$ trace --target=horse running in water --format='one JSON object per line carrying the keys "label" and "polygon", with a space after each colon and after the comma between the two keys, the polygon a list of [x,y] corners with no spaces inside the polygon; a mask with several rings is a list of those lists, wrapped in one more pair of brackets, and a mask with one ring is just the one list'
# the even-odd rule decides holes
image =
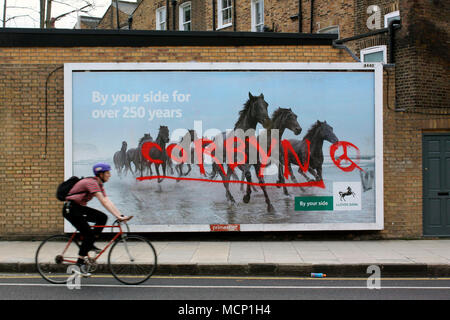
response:
{"label": "horse running in water", "polygon": [[[253,131],[253,136],[258,122],[266,128],[270,128],[271,121],[268,115],[268,104],[264,99],[264,95],[254,96],[249,92],[249,98],[245,104],[243,109],[239,112],[239,117],[232,131],[227,133],[225,131],[214,139],[217,148],[217,141],[224,144],[221,146],[225,156],[221,159],[226,159],[226,150],[225,143],[228,137],[239,136],[235,132],[240,129],[240,132],[248,133],[248,130]],[[215,170],[221,175],[226,192],[226,197],[233,205],[235,201],[229,190],[229,180],[235,167],[224,163],[224,168],[228,168],[226,174],[219,168],[217,163],[213,162],[213,175]],[[242,164],[238,164],[237,167],[244,172],[247,181],[251,183],[251,179],[252,179],[250,170],[251,164],[246,163]],[[273,212],[274,210],[267,193],[265,186],[261,185],[265,198],[268,212]],[[247,193],[242,200],[247,204],[250,200],[250,183],[247,187]],[[257,175],[260,184],[264,184],[264,180],[262,176]],[[260,164],[254,164],[256,172],[259,172]],[[248,148],[246,148],[247,158],[248,160]]]}
{"label": "horse running in water", "polygon": [[[166,168],[169,163],[170,166],[169,158],[166,151],[166,144],[170,141],[169,134],[169,130],[167,126],[160,126],[157,138],[154,142],[159,146],[159,148],[155,147],[152,148],[147,151],[145,149],[140,153],[149,152],[143,157],[152,159],[155,161],[152,161],[156,168],[157,176],[160,176],[159,168],[162,164],[163,174],[165,177],[166,173]],[[158,178],[158,183],[162,182],[164,178]]]}
{"label": "horse running in water", "polygon": [[126,173],[128,168],[127,163],[127,142],[123,140],[121,150],[114,153],[113,160],[115,167],[116,171],[118,172],[118,176],[121,177],[122,173],[122,170],[125,169],[125,175]]}
{"label": "horse running in water", "polygon": [[[197,164],[200,168],[200,163],[204,165],[204,155],[202,151],[199,157],[194,146],[190,146],[191,142],[198,141],[198,136],[194,129],[190,129],[177,145],[183,148],[183,152],[180,150],[176,153],[180,160],[181,159],[175,167],[179,177],[186,176],[191,172],[192,168],[192,164]],[[204,137],[203,137],[201,141],[201,146],[204,147],[210,144],[212,141]],[[182,153],[186,150],[190,153],[190,160],[187,158],[183,159],[183,156],[188,157]],[[187,173],[183,173],[184,163],[188,168]],[[200,174],[207,176],[206,169],[204,174],[200,169]],[[180,180],[177,180],[178,183]]]}
{"label": "horse running in water", "polygon": [[[308,131],[302,140],[298,140],[292,139],[288,140],[301,163],[304,164],[308,162],[308,156],[309,158],[309,163],[308,172],[313,175],[316,181],[322,181],[322,165],[324,160],[323,153],[323,142],[327,141],[333,144],[339,141],[334,133],[332,128],[325,120],[324,122],[316,121]],[[288,152],[288,169],[291,174],[292,179],[296,184],[297,182],[292,170],[291,164],[299,164],[292,153]],[[302,171],[301,167],[299,167],[298,172],[308,181],[312,180]],[[310,142],[309,153],[308,152],[307,140]]]}
{"label": "horse running in water", "polygon": [[[263,151],[267,154],[272,149],[271,132],[273,130],[278,130],[278,137],[276,148],[278,148],[278,152],[274,153],[274,150],[271,151],[271,157],[269,157],[269,163],[265,164],[268,166],[271,160],[274,160],[278,167],[278,182],[285,183],[284,177],[282,172],[283,160],[283,154],[281,146],[281,141],[285,130],[287,129],[291,131],[296,135],[299,135],[301,133],[302,129],[297,119],[297,115],[290,109],[283,108],[279,108],[273,113],[271,118],[272,124],[271,128],[267,130],[262,132],[258,137],[258,146],[267,146],[267,149]],[[285,195],[289,195],[286,186],[283,186],[283,191]],[[272,157],[277,154],[278,156],[277,160]],[[256,172],[257,176],[260,172]]]}
{"label": "horse running in water", "polygon": [[147,160],[143,157],[141,152],[142,146],[145,142],[149,142],[153,141],[153,139],[150,134],[146,133],[139,141],[138,146],[137,148],[132,148],[127,151],[127,164],[129,168],[129,169],[133,174],[133,172],[131,168],[131,163],[133,163],[135,167],[135,171],[134,174],[138,174],[142,177],[146,168],[150,170],[150,174],[152,174],[151,168]]}
{"label": "horse running in water", "polygon": [[[171,152],[176,152],[177,156],[181,158],[189,156],[184,154],[188,149],[190,153],[191,148],[191,142],[193,142],[197,139],[197,135],[195,131],[196,130],[190,129],[176,145],[181,147],[181,149],[176,149],[179,151],[173,151]],[[191,160],[185,163],[188,166],[188,170],[184,175],[183,173],[183,169],[185,162],[184,161],[180,162],[175,165],[175,170],[178,174],[178,177],[185,176],[186,176],[190,173],[191,169],[191,165],[190,164],[194,159],[192,156],[192,151],[191,154]],[[177,180],[178,183],[181,180]]]}

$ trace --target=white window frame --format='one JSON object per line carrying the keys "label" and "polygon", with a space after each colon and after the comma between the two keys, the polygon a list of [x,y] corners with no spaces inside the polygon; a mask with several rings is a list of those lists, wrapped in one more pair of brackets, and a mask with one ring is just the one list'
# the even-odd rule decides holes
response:
{"label": "white window frame", "polygon": [[[182,31],[192,31],[192,8],[190,0],[189,2],[185,2],[180,5],[179,8],[179,30]],[[188,7],[189,7],[191,12],[190,16],[191,20],[187,21],[184,21],[184,9]],[[185,30],[185,25],[188,24],[190,25],[190,30]]]}
{"label": "white window frame", "polygon": [[387,49],[386,45],[379,45],[381,46],[376,46],[363,49],[360,50],[360,56],[361,62],[366,62],[364,58],[365,56],[365,55],[378,52],[383,52],[383,59],[382,63],[386,64],[387,62]]}
{"label": "white window frame", "polygon": [[[254,32],[264,32],[264,0],[252,0],[251,3],[251,31]],[[257,19],[256,4],[257,3],[259,2],[261,10],[262,10],[262,19],[261,23],[257,25],[256,23]],[[258,26],[262,26],[262,30],[258,30]]]}
{"label": "white window frame", "polygon": [[[166,7],[164,6],[162,7],[158,7],[160,8],[156,9],[156,30],[167,30],[167,22],[166,11]],[[164,22],[160,20],[160,15],[162,13],[164,18]],[[163,27],[160,25],[164,24],[164,26]]]}
{"label": "white window frame", "polygon": [[334,26],[329,26],[318,30],[318,33],[327,34],[336,34],[335,32],[330,32],[328,31],[333,30],[337,28],[337,33],[339,39],[340,37],[340,30],[339,25],[332,25]]}
{"label": "white window frame", "polygon": [[[220,29],[228,27],[233,25],[233,10],[234,10],[233,6],[233,2],[231,0],[231,4],[230,7],[223,8],[222,5],[222,0],[217,0],[217,7],[218,21],[218,25],[217,29]],[[223,10],[230,8],[231,8],[231,22],[224,24],[223,19]]]}
{"label": "white window frame", "polygon": [[388,20],[389,18],[398,17],[400,20],[400,12],[398,11],[394,11],[384,15],[384,27],[387,28],[388,26]]}

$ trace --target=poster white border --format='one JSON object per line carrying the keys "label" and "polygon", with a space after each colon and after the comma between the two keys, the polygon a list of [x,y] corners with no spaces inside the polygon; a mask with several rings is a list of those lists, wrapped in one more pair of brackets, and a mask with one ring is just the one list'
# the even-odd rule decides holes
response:
{"label": "poster white border", "polygon": [[[72,162],[73,158],[72,149],[72,72],[90,71],[202,71],[288,71],[369,71],[374,72],[375,144],[375,186],[376,214],[374,223],[316,223],[300,224],[296,223],[288,224],[240,224],[240,231],[343,231],[366,230],[383,230],[384,224],[383,151],[383,63],[243,63],[204,63],[191,62],[187,63],[64,63],[64,175],[66,179],[72,176]],[[197,224],[193,225],[132,225],[132,232],[210,232],[210,225]],[[66,220],[64,227],[65,232],[73,232],[73,228]]]}

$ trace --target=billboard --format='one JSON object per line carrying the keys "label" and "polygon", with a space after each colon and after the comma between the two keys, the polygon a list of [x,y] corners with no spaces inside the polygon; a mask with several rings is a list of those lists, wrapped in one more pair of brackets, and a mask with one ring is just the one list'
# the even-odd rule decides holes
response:
{"label": "billboard", "polygon": [[[113,167],[112,177],[105,186],[106,193],[124,214],[136,216],[131,222],[133,232],[289,231],[314,230],[382,230],[383,224],[382,64],[344,63],[88,63],[65,65],[65,176],[92,176],[91,167],[95,162],[109,162]],[[89,205],[105,211],[95,198]],[[70,225],[65,225],[65,231],[72,230]]]}

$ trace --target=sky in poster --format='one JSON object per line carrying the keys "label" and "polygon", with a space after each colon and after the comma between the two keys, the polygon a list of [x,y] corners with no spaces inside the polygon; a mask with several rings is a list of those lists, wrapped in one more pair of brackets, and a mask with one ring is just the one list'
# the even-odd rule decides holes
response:
{"label": "sky in poster", "polygon": [[[374,72],[287,71],[140,71],[110,72],[73,72],[72,108],[74,153],[78,150],[79,154],[75,159],[81,159],[87,151],[96,153],[99,158],[111,157],[114,152],[120,149],[122,140],[128,141],[128,148],[136,146],[140,137],[149,132],[155,139],[160,125],[167,125],[172,133],[175,129],[182,128],[189,129],[194,127],[194,121],[202,121],[203,134],[213,128],[220,130],[232,129],[244,104],[248,98],[249,92],[255,95],[263,94],[269,105],[269,116],[279,107],[290,108],[298,115],[298,120],[303,129],[301,135],[296,137],[287,130],[283,138],[303,138],[309,128],[317,120],[326,121],[332,126],[337,137],[341,140],[352,142],[360,149],[362,155],[374,155],[375,136],[374,115]],[[149,101],[151,97],[155,100],[162,97],[167,94],[166,101]],[[174,142],[179,138],[172,137]]]}

